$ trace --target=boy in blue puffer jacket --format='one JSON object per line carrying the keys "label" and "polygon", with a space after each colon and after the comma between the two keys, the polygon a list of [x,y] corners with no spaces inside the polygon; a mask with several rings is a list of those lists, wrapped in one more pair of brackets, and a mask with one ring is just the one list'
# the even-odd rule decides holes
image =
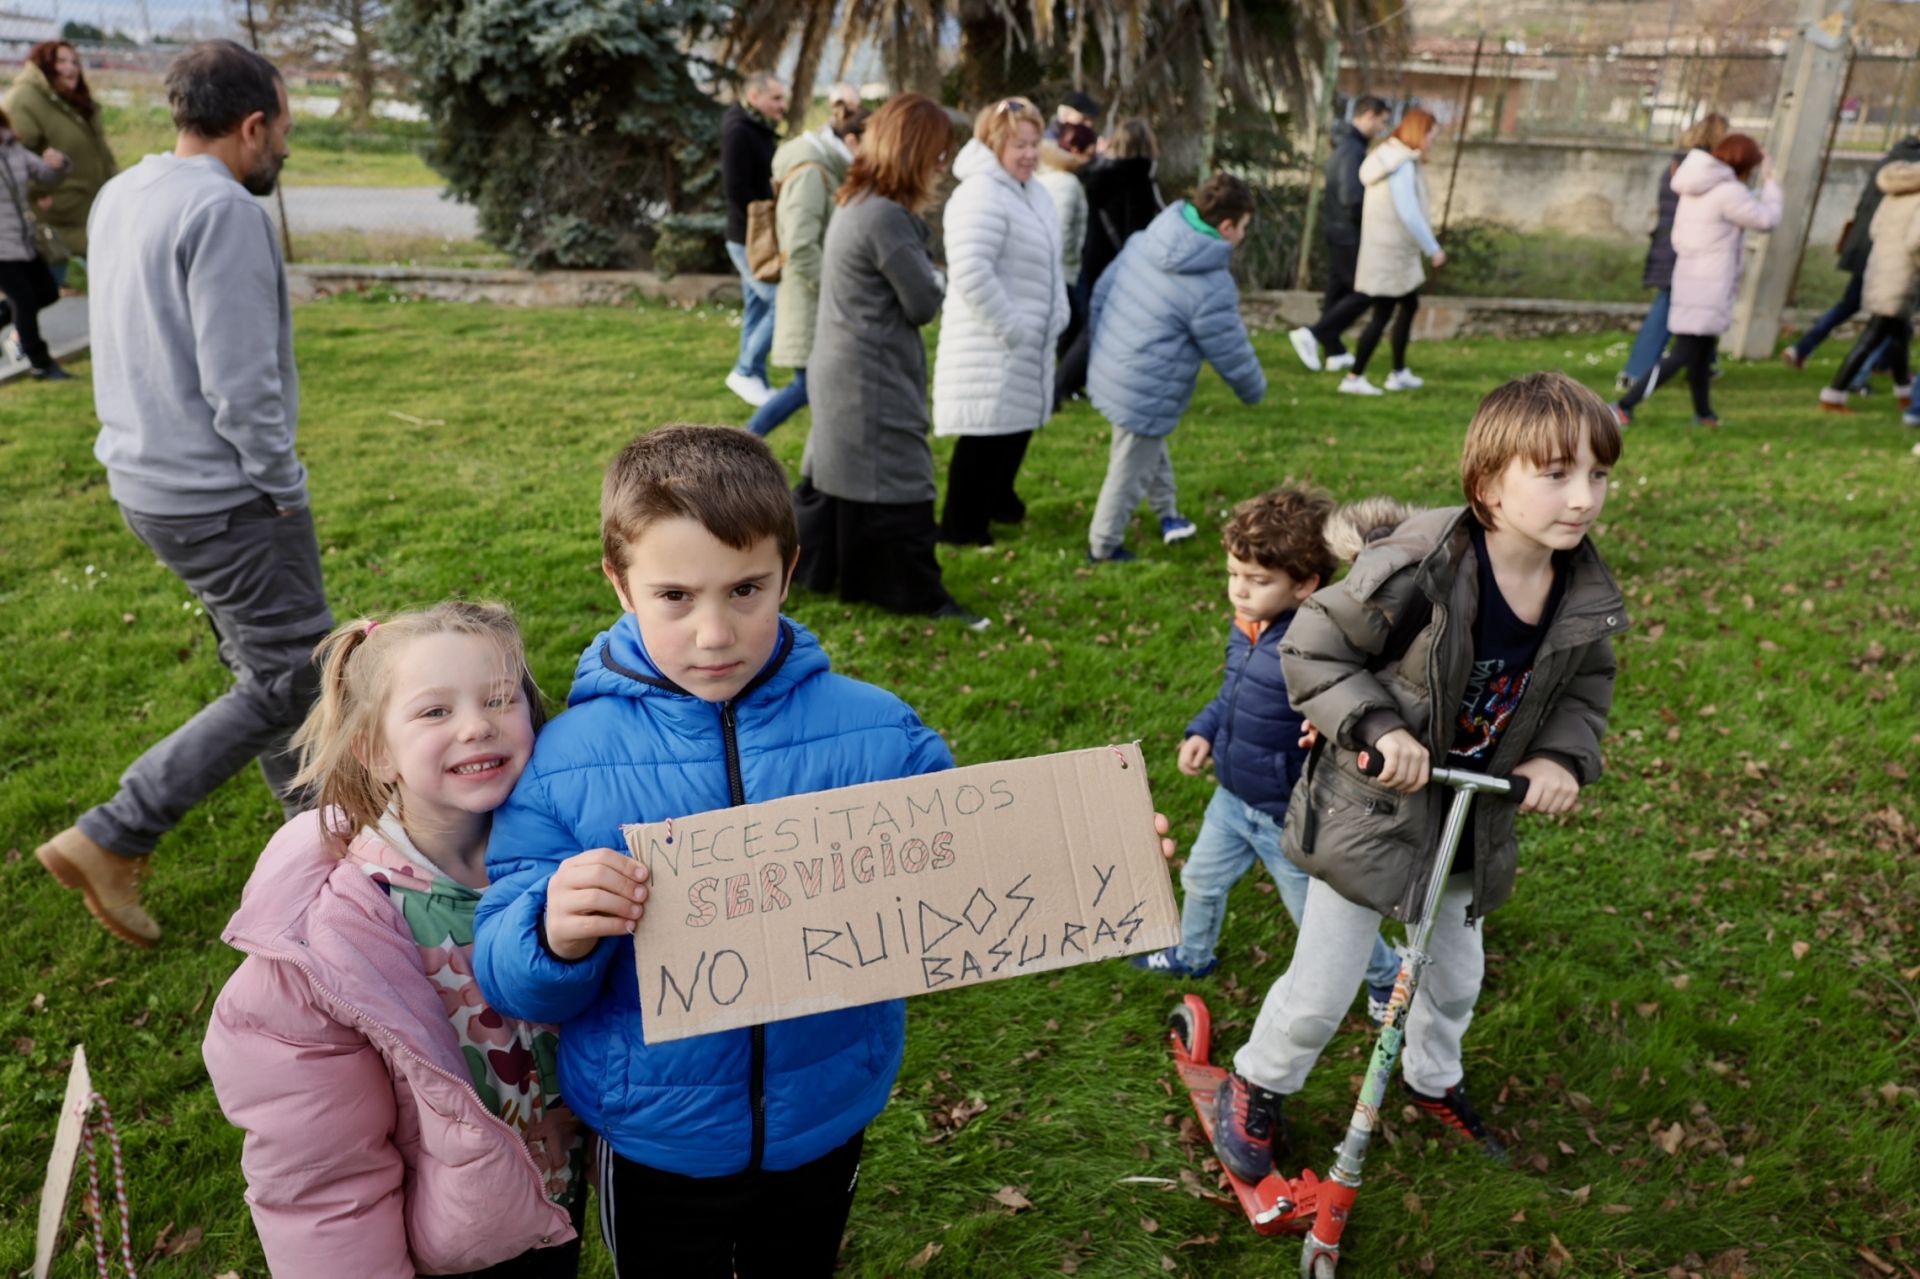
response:
{"label": "boy in blue puffer jacket", "polygon": [[[1228,638],[1225,676],[1219,693],[1189,725],[1177,759],[1181,772],[1198,777],[1212,760],[1218,783],[1183,872],[1182,941],[1178,946],[1131,959],[1136,967],[1177,976],[1205,977],[1217,966],[1214,950],[1223,923],[1228,892],[1258,857],[1272,875],[1286,910],[1298,927],[1310,879],[1281,852],[1280,833],[1290,795],[1307,756],[1305,720],[1291,707],[1278,650],[1299,605],[1332,576],[1338,561],[1325,533],[1334,504],[1324,493],[1282,488],[1240,503],[1224,530],[1229,598],[1236,614]],[[1400,965],[1396,953],[1377,936],[1366,974],[1370,1014],[1377,1020],[1384,1015]]]}
{"label": "boy in blue puffer jacket", "polygon": [[1124,545],[1127,526],[1143,495],[1158,516],[1162,541],[1169,544],[1195,535],[1196,525],[1179,514],[1168,440],[1192,398],[1203,359],[1211,363],[1244,404],[1256,404],[1263,398],[1267,381],[1239,314],[1237,289],[1227,266],[1233,250],[1244,238],[1253,216],[1253,194],[1243,181],[1219,173],[1202,184],[1194,199],[1169,206],[1128,243],[1095,286],[1088,323],[1092,335],[1088,389],[1093,404],[1114,426],[1109,464],[1089,530],[1089,562],[1128,562],[1136,558]]}
{"label": "boy in blue puffer jacket", "polygon": [[559,1086],[571,1109],[601,1137],[598,1178],[602,1231],[620,1274],[826,1276],[833,1269],[857,1176],[864,1129],[886,1103],[902,1060],[905,1010],[897,1000],[658,1044],[644,1044],[631,934],[647,907],[647,867],[623,853],[622,825],[951,768],[949,749],[897,696],[834,673],[815,637],[780,613],[798,547],[786,472],[759,438],[720,427],[671,426],[636,439],[608,467],[602,494],[603,567],[625,614],[591,642],[578,663],[568,709],[541,732],[526,772],[494,820],[487,864],[491,884],[477,912],[473,961],[480,989],[501,1013],[560,1025]]}

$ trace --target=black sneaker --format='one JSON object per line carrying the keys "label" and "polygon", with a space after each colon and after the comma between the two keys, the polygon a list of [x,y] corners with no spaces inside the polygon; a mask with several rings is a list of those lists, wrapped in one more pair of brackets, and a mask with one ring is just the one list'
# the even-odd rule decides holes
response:
{"label": "black sneaker", "polygon": [[1461,1083],[1453,1086],[1437,1097],[1425,1095],[1407,1086],[1407,1092],[1415,1106],[1433,1116],[1463,1136],[1477,1143],[1489,1158],[1504,1162],[1507,1157],[1506,1147],[1485,1125],[1476,1112]]}
{"label": "black sneaker", "polygon": [[42,381],[54,381],[73,380],[73,376],[55,362],[44,368],[35,368],[31,371],[31,375],[34,379]]}
{"label": "black sneaker", "polygon": [[1282,1108],[1284,1096],[1253,1085],[1236,1072],[1230,1072],[1215,1094],[1213,1144],[1216,1155],[1233,1175],[1250,1184],[1258,1182],[1274,1170],[1274,1148],[1287,1146]]}

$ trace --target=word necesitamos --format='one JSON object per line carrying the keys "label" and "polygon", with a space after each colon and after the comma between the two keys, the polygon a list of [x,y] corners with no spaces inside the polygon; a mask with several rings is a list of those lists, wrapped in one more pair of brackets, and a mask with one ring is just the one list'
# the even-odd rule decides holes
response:
{"label": "word necesitamos", "polygon": [[[779,911],[792,905],[795,892],[807,900],[880,879],[946,869],[955,863],[951,818],[1004,809],[1016,802],[1008,782],[996,781],[984,787],[967,784],[905,797],[901,816],[883,801],[817,809],[810,817],[794,816],[772,823],[752,822],[682,826],[670,841],[664,827],[649,828],[643,857],[650,866],[667,868],[676,877],[703,869],[755,864],[731,874],[701,876],[687,886],[687,927],[706,927],[718,920]],[[791,855],[809,849],[811,856]]]}

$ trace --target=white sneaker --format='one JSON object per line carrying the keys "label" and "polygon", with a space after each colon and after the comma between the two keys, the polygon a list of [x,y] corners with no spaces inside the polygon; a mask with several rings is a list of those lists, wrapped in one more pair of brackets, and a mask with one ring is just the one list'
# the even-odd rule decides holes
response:
{"label": "white sneaker", "polygon": [[1392,372],[1385,381],[1384,388],[1388,391],[1397,391],[1418,389],[1424,386],[1424,381],[1406,369],[1399,369]]}
{"label": "white sneaker", "polygon": [[1325,361],[1324,366],[1327,371],[1341,371],[1352,368],[1356,358],[1352,352],[1347,352],[1329,357]]}
{"label": "white sneaker", "polygon": [[1338,388],[1339,393],[1366,396],[1382,396],[1385,391],[1371,383],[1362,375],[1356,375],[1349,373],[1342,380]]}
{"label": "white sneaker", "polygon": [[1321,371],[1322,364],[1318,343],[1309,328],[1302,326],[1289,331],[1289,339],[1299,359],[1310,371]]}
{"label": "white sneaker", "polygon": [[765,404],[771,397],[772,391],[762,379],[741,374],[737,372],[730,372],[726,379],[726,387],[755,409]]}
{"label": "white sneaker", "polygon": [[21,340],[16,329],[9,327],[0,339],[0,352],[3,352],[6,359],[17,362],[25,362],[25,355]]}

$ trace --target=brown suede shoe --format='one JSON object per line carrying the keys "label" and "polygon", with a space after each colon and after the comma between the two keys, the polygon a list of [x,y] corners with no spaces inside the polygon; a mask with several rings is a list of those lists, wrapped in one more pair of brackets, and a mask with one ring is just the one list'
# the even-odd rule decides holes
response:
{"label": "brown suede shoe", "polygon": [[140,904],[139,885],[147,869],[148,859],[121,856],[99,845],[74,826],[59,833],[36,850],[36,857],[62,886],[82,892],[87,907],[109,931],[122,940],[139,947],[151,947],[159,938],[162,930]]}

